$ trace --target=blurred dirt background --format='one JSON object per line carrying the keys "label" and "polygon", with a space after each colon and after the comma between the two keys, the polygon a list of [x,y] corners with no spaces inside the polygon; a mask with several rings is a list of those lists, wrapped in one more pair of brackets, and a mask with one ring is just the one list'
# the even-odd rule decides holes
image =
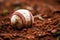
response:
{"label": "blurred dirt background", "polygon": [[[60,40],[58,37],[60,34],[60,0],[7,0],[3,1],[5,0],[0,0],[0,40]],[[28,28],[17,29],[15,26],[17,25],[13,26],[11,26],[10,20],[11,16],[14,11],[18,10],[19,9],[27,9],[31,11],[34,17],[34,22],[32,26]]]}

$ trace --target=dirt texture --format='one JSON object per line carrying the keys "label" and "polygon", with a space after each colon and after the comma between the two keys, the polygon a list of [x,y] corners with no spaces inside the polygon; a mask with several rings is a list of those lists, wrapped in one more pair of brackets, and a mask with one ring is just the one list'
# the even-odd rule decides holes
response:
{"label": "dirt texture", "polygon": [[[56,38],[59,34],[60,36],[60,1],[58,0],[18,0],[14,1],[8,0],[10,1],[7,0],[5,1],[0,1],[0,6],[1,4],[0,9],[0,40],[55,40],[58,38]],[[12,14],[15,10],[19,10],[17,9],[27,9],[31,11],[33,16],[34,16],[34,22],[31,27],[25,28],[25,27],[20,29],[16,28],[16,25],[12,26],[10,21]],[[16,3],[16,1],[17,1],[17,2]],[[4,12],[4,10],[5,10],[5,11]],[[20,27],[20,26],[19,25],[19,27]]]}

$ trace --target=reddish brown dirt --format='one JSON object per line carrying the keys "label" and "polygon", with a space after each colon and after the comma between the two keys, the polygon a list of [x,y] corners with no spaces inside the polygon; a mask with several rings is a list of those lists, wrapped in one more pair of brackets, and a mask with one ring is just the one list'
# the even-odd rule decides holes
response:
{"label": "reddish brown dirt", "polygon": [[[46,1],[42,0],[39,1],[39,0],[33,0],[33,1],[32,0],[31,1],[29,0],[26,1],[26,0],[20,1],[20,4],[19,5],[20,5],[19,7],[21,8],[25,8],[26,9],[26,6],[32,7],[34,9],[30,11],[31,11],[34,17],[34,22],[33,25],[30,28],[23,28],[19,30],[19,29],[15,28],[16,25],[13,26],[11,26],[10,19],[13,12],[14,12],[14,8],[16,8],[15,5],[14,6],[11,4],[9,3],[10,1],[8,2],[8,1],[4,3],[1,5],[1,9],[0,9],[0,40],[56,40],[56,35],[59,35],[60,34],[60,4],[58,2],[54,2],[54,0],[52,0],[51,1],[49,0],[49,1],[46,0]],[[8,10],[8,14],[4,15],[4,14],[2,14],[3,9],[6,8]],[[38,17],[41,17],[41,18],[38,18]],[[6,3],[7,5],[4,4]],[[9,3],[9,4],[7,4],[7,3]],[[43,19],[40,19],[43,18]],[[7,6],[7,5],[9,5]]]}

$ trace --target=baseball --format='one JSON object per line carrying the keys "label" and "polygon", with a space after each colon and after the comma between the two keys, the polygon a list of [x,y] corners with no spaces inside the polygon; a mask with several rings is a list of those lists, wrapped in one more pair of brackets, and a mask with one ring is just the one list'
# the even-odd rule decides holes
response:
{"label": "baseball", "polygon": [[12,26],[13,25],[17,25],[18,28],[25,27],[27,27],[31,26],[34,20],[32,13],[28,10],[26,9],[20,9],[16,11],[12,14],[11,21]]}

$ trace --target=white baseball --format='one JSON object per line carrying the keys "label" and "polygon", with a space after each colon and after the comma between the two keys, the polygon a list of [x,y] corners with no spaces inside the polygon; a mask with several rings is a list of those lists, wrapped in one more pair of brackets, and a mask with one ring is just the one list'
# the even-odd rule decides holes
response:
{"label": "white baseball", "polygon": [[[31,12],[28,10],[27,9],[21,9],[14,12],[14,13],[18,13],[18,15],[13,15],[11,19],[11,24],[15,24],[18,21],[20,25],[23,25],[22,21],[26,21],[24,23],[26,26],[30,26],[32,21],[34,21],[33,15],[31,14]],[[20,17],[20,16],[22,16]],[[22,17],[22,19],[21,18]],[[21,14],[21,15],[20,14]],[[19,16],[18,16],[19,15]],[[25,18],[25,19],[24,19]]]}

